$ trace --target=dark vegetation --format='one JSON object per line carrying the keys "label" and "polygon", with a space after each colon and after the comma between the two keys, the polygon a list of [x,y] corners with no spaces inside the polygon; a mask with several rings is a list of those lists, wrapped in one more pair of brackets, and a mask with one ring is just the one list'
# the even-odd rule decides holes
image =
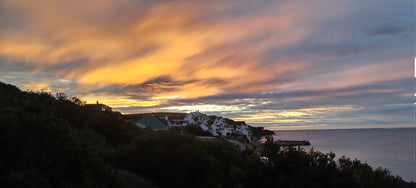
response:
{"label": "dark vegetation", "polygon": [[259,140],[264,136],[276,134],[274,132],[269,130],[265,130],[264,127],[255,127],[249,126],[249,130],[250,130],[252,134],[251,137],[256,140]]}
{"label": "dark vegetation", "polygon": [[[204,131],[201,127],[197,125],[194,125],[190,124],[192,125],[187,125],[182,128],[183,132],[189,133],[194,135],[197,136],[214,136],[208,131]],[[180,127],[179,130],[181,130]]]}
{"label": "dark vegetation", "polygon": [[[153,113],[151,114],[157,117],[164,118],[166,116],[168,116],[170,120],[171,119],[184,119],[184,118],[186,115],[186,113],[180,113],[162,112],[156,112],[158,113]],[[141,114],[129,114],[125,115],[126,119],[131,120],[137,120],[149,114],[150,113],[145,113]]]}
{"label": "dark vegetation", "polygon": [[82,101],[76,98],[68,98],[63,92],[54,97],[49,93],[22,92],[14,86],[0,83],[0,144],[2,151],[0,157],[0,186],[5,187],[349,187],[416,187],[415,183],[409,183],[390,175],[388,170],[378,168],[374,170],[368,165],[357,160],[351,160],[344,157],[336,161],[333,153],[325,154],[315,151],[305,151],[299,148],[284,147],[274,144],[271,136],[264,145],[249,147],[243,151],[222,139],[197,139],[194,134],[200,133],[198,128],[192,127],[187,130],[171,129],[167,131],[156,131],[140,129],[118,112],[101,112],[84,108]]}

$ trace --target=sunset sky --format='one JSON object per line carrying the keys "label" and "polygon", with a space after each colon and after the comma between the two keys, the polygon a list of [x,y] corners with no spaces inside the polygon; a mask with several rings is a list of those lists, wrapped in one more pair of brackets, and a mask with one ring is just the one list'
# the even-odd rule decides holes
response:
{"label": "sunset sky", "polygon": [[188,1],[112,0],[61,0],[26,1],[22,0],[0,0],[0,81],[18,86],[22,90],[64,92],[93,104],[97,100],[123,113],[168,112],[188,112],[196,110],[206,113],[244,121],[251,125],[267,127],[271,129],[316,129],[382,127],[413,127],[413,93],[414,79],[413,24],[414,20],[413,1],[375,0],[364,1],[354,0],[275,1],[269,0],[225,0],[219,1],[197,0]]}

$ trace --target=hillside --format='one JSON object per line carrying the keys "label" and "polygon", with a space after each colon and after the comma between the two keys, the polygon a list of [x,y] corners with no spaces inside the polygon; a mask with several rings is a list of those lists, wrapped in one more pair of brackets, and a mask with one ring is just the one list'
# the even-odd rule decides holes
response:
{"label": "hillside", "polygon": [[149,129],[141,129],[118,112],[102,111],[97,108],[86,108],[79,98],[68,98],[64,93],[59,93],[54,96],[50,93],[21,92],[17,87],[0,82],[0,146],[3,150],[0,156],[0,186],[5,187],[145,187],[349,187],[416,187],[416,184],[403,181],[400,177],[391,176],[387,169],[373,169],[368,165],[357,160],[352,160],[343,157],[335,162],[335,154],[331,153],[324,154],[317,151],[305,151],[299,148],[282,147],[273,143],[272,137],[268,137],[268,141],[261,145],[248,148],[244,151],[220,138],[208,139],[200,139],[190,132],[171,129],[164,131],[153,131]]}
{"label": "hillside", "polygon": [[[128,121],[136,122],[145,116],[151,114],[156,117],[166,122],[171,126],[175,121],[179,121],[186,125],[196,125],[200,127],[205,131],[209,132],[213,136],[221,136],[230,138],[245,142],[256,142],[258,143],[261,138],[267,135],[272,135],[275,133],[273,131],[267,130],[262,127],[255,127],[248,125],[243,121],[235,121],[231,119],[213,115],[207,116],[209,115],[201,113],[198,111],[194,111],[196,112],[186,113],[160,112],[137,114],[130,114],[124,115]],[[227,133],[235,133],[232,135],[227,135]],[[246,131],[245,135],[242,131]]]}

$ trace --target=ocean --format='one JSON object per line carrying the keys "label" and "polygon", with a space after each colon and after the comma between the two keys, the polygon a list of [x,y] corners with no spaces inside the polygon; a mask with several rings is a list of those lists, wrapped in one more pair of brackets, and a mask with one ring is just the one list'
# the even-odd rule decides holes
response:
{"label": "ocean", "polygon": [[331,151],[335,153],[337,157],[345,156],[353,159],[357,159],[368,164],[374,168],[380,167],[389,169],[392,175],[397,175],[401,177],[406,181],[416,181],[416,159],[415,154],[416,150],[415,142],[416,128],[385,128],[381,129],[342,129],[320,130],[298,130],[288,131],[290,130],[275,131],[274,140],[308,140],[311,142],[311,146],[302,146],[307,151],[312,148],[315,150],[327,153]]}

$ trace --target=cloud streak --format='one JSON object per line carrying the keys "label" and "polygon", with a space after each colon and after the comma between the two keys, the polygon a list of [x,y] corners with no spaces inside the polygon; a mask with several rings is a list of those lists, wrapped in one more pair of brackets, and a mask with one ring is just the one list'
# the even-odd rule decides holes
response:
{"label": "cloud streak", "polygon": [[[102,100],[125,113],[167,110],[203,110],[267,126],[296,126],[315,125],[321,128],[326,126],[336,128],[340,123],[368,126],[410,126],[410,121],[401,121],[403,113],[408,114],[409,107],[384,107],[397,104],[404,105],[410,97],[400,89],[412,74],[411,53],[411,2],[373,1],[331,1],[327,0],[286,2],[282,1],[223,1],[219,2],[201,1],[155,1],[133,0],[117,1],[113,0],[95,1],[48,1],[36,2],[23,0],[13,1],[0,1],[0,80],[17,85],[23,89],[38,89],[64,90],[89,101]],[[338,119],[334,118],[355,113],[367,113],[375,118]],[[366,103],[381,105],[387,111],[377,111]],[[389,119],[378,116],[385,113],[390,113]],[[312,110],[319,107],[328,109],[320,112]],[[291,114],[295,117],[286,116],[281,113]]]}

